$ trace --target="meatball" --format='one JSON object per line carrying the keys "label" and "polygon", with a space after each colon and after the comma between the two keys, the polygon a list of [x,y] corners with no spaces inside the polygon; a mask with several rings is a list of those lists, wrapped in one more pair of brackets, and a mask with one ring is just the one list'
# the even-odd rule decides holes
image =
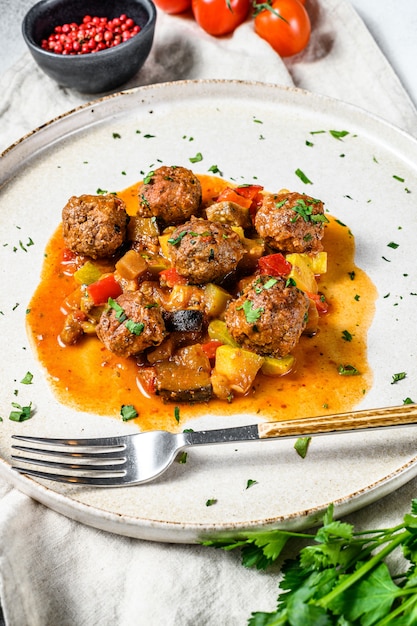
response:
{"label": "meatball", "polygon": [[323,248],[321,241],[324,233],[324,223],[328,221],[324,214],[324,207],[322,202],[306,195],[295,192],[286,192],[275,194],[265,194],[263,202],[256,214],[254,224],[258,233],[270,247],[284,253],[320,252]]}
{"label": "meatball", "polygon": [[193,215],[198,214],[202,198],[202,188],[199,180],[191,170],[178,166],[162,166],[150,174],[138,188],[139,206],[137,214],[142,217],[155,217],[167,225],[175,225],[187,220]]}
{"label": "meatball", "polygon": [[116,300],[115,303],[103,312],[96,328],[97,336],[111,352],[123,357],[137,355],[149,347],[159,345],[166,335],[165,327],[160,307],[140,291],[122,293]]}
{"label": "meatball", "polygon": [[190,221],[176,228],[169,239],[171,260],[178,273],[188,279],[189,283],[196,284],[214,282],[221,279],[234,270],[245,253],[245,249],[237,233],[234,232],[230,226],[202,219],[192,218]]}
{"label": "meatball", "polygon": [[309,301],[307,296],[293,285],[287,285],[285,278],[260,275],[251,282],[240,297],[229,303],[225,313],[225,320],[228,330],[236,341],[244,348],[261,355],[281,358],[289,354],[297,343],[306,325],[308,317]]}
{"label": "meatball", "polygon": [[83,255],[96,259],[112,256],[125,241],[129,219],[123,200],[112,194],[106,195],[84,195],[71,197],[62,211],[62,220],[63,238],[66,246],[76,254]]}

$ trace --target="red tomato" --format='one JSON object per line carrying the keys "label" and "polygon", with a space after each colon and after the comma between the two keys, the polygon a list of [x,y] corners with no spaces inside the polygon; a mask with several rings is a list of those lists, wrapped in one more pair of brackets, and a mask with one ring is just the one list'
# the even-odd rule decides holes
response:
{"label": "red tomato", "polygon": [[261,10],[256,16],[254,20],[255,31],[259,36],[267,41],[280,56],[285,57],[294,55],[302,51],[307,45],[309,41],[311,32],[311,25],[308,13],[299,0],[274,0],[270,8]]}
{"label": "red tomato", "polygon": [[198,24],[202,28],[208,33],[215,36],[221,36],[233,32],[237,26],[244,22],[249,12],[251,5],[251,0],[192,0],[192,8],[194,16]]}
{"label": "red tomato", "polygon": [[191,6],[191,0],[154,0],[154,2],[160,9],[169,14],[176,14],[181,13],[192,7]]}
{"label": "red tomato", "polygon": [[261,273],[272,276],[285,276],[289,274],[292,268],[292,265],[285,258],[281,253],[276,253],[261,257],[258,261],[258,266]]}

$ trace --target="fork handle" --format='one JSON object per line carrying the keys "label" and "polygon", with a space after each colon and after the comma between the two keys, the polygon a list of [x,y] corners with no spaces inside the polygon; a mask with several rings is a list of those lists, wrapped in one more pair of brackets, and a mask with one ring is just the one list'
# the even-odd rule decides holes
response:
{"label": "fork handle", "polygon": [[376,409],[361,410],[337,414],[283,421],[258,424],[258,435],[260,439],[310,435],[353,431],[367,429],[376,429],[417,424],[417,405],[410,404],[398,406]]}
{"label": "fork handle", "polygon": [[417,405],[410,404],[386,408],[363,410],[337,414],[272,422],[266,422],[254,425],[200,431],[182,432],[180,436],[185,445],[206,445],[218,443],[250,441],[254,440],[305,436],[312,435],[343,433],[371,429],[384,429],[388,427],[396,427],[417,424]]}

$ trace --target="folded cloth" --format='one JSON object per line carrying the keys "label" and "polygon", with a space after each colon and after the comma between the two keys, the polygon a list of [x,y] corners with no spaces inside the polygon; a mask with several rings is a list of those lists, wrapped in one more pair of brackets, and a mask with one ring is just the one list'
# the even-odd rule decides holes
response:
{"label": "folded cloth", "polygon": [[[247,570],[240,565],[239,555],[198,546],[159,544],[118,536],[81,525],[46,508],[0,480],[0,600],[8,626],[115,626],[235,626],[245,624],[253,610],[271,611],[275,608],[279,575],[278,567],[266,572]],[[337,98],[365,108],[417,136],[417,113],[395,74],[352,7],[343,0],[307,0],[307,7],[312,17],[313,31],[311,43],[307,51],[292,59],[281,60],[264,41],[255,35],[250,20],[238,28],[232,36],[216,39],[204,34],[190,18],[169,16],[159,12],[154,47],[146,64],[126,87],[183,79],[205,78],[255,80],[296,86]],[[58,86],[38,69],[26,53],[19,62],[0,79],[1,148],[5,148],[18,138],[44,122],[94,98]],[[349,517],[353,522],[372,527],[392,524],[407,510],[416,485],[415,479],[394,494]]]}

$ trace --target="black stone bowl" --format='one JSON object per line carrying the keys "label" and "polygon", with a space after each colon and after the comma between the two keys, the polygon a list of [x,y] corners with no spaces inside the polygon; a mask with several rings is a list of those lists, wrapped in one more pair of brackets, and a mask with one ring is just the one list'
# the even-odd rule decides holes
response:
{"label": "black stone bowl", "polygon": [[[95,93],[111,91],[127,82],[144,64],[150,52],[153,42],[156,20],[156,10],[152,0],[41,0],[29,10],[22,22],[22,34],[33,57],[41,69],[49,76],[62,86],[72,88],[84,93]],[[61,55],[41,49],[41,41],[49,36],[56,26],[73,22],[80,23],[86,14],[93,16],[112,18],[125,14],[141,27],[140,32],[127,41],[108,49],[97,52],[80,55]]]}

